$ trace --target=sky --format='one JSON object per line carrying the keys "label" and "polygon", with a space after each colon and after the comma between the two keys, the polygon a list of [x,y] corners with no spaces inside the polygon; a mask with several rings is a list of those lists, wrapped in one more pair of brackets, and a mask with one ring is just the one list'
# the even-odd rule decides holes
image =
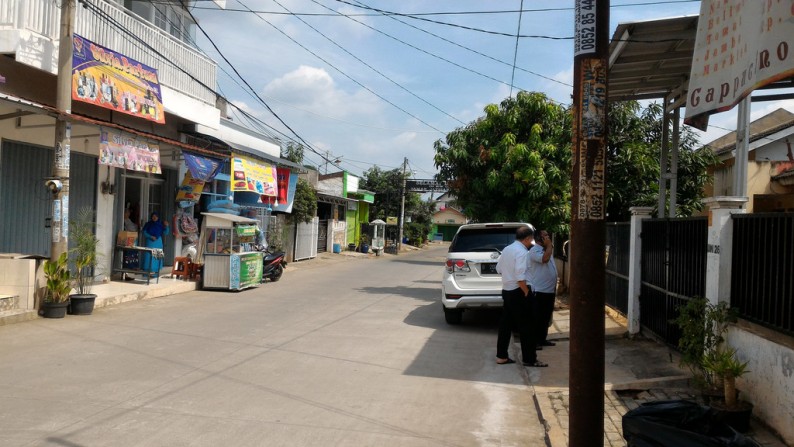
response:
{"label": "sky", "polygon": [[[260,128],[283,141],[293,140],[307,144],[321,155],[306,150],[305,162],[317,166],[321,173],[345,170],[357,176],[374,166],[386,170],[401,168],[404,160],[415,179],[428,179],[434,176],[434,141],[484,115],[483,109],[523,90],[542,92],[557,103],[570,104],[573,80],[573,0],[226,0],[224,10],[211,0],[196,0],[192,12],[209,39],[197,30],[197,45],[218,63],[219,92],[258,122],[237,111],[231,113],[233,121],[251,128]],[[611,0],[609,38],[619,23],[699,14],[700,1]],[[709,132],[698,132],[703,144],[736,128],[736,110],[711,116]],[[752,104],[752,120],[783,106],[794,111],[794,101]]]}

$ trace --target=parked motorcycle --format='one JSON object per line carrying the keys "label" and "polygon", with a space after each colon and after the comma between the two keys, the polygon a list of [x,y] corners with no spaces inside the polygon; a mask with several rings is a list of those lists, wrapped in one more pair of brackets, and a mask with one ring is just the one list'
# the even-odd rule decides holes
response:
{"label": "parked motorcycle", "polygon": [[256,250],[264,252],[263,261],[263,270],[261,283],[264,283],[267,278],[274,282],[278,281],[281,277],[287,265],[285,258],[285,253],[280,251],[274,252],[270,251],[263,247],[259,246],[255,246]]}

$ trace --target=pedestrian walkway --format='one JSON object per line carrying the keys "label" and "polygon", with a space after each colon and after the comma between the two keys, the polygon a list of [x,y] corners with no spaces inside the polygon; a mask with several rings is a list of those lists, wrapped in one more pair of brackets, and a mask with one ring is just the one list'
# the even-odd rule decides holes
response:
{"label": "pedestrian walkway", "polygon": [[[624,336],[626,332],[626,322],[618,315],[605,312],[605,355],[604,446],[623,447],[627,445],[622,434],[622,415],[645,402],[676,399],[699,400],[698,393],[690,387],[690,371],[679,366],[679,356],[675,351],[655,341],[640,337],[630,340]],[[540,416],[546,425],[550,447],[568,447],[569,429],[569,346],[570,310],[559,302],[554,314],[553,325],[549,333],[549,339],[556,342],[555,347],[546,347],[538,353],[538,358],[550,364],[549,368],[525,368],[527,378],[533,389]],[[786,447],[786,445],[757,421],[753,421],[750,432],[746,434],[764,447]],[[520,349],[515,349],[515,356],[519,354]]]}

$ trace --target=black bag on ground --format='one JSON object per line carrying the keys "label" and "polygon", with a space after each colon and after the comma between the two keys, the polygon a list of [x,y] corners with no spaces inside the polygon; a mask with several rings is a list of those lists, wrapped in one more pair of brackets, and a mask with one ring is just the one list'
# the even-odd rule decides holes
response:
{"label": "black bag on ground", "polygon": [[703,447],[760,447],[756,442],[740,434],[726,424],[715,420],[713,410],[709,407],[685,400],[671,400],[646,403],[637,408],[626,413],[622,418],[623,436],[629,447],[678,447],[682,446]]}

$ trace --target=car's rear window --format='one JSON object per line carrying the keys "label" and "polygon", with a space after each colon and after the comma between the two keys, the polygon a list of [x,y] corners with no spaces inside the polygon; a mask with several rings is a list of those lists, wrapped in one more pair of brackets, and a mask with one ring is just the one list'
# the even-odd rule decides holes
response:
{"label": "car's rear window", "polygon": [[508,245],[515,241],[516,227],[504,227],[502,228],[489,228],[463,229],[458,232],[450,246],[449,252],[466,252],[499,250],[500,252]]}

